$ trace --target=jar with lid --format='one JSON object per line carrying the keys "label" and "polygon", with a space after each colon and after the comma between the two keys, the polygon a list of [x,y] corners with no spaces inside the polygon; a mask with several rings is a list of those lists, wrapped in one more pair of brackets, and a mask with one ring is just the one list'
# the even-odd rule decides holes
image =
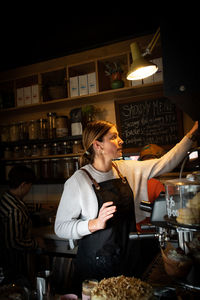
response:
{"label": "jar with lid", "polygon": [[63,161],[63,177],[66,179],[73,175],[74,171],[75,171],[75,167],[73,158],[64,158]]}
{"label": "jar with lid", "polygon": [[20,121],[18,125],[19,127],[19,140],[28,140],[28,127],[27,122]]}
{"label": "jar with lid", "polygon": [[34,144],[31,149],[31,155],[34,156],[40,156],[40,148],[35,144]]}
{"label": "jar with lid", "polygon": [[39,125],[38,138],[41,139],[47,139],[48,137],[48,120],[44,118],[40,118],[38,121]]}
{"label": "jar with lid", "polygon": [[53,143],[51,150],[51,154],[54,155],[58,155],[59,153],[59,148],[58,143]]}
{"label": "jar with lid", "polygon": [[4,159],[11,159],[12,157],[12,151],[10,147],[6,147],[4,150]]}
{"label": "jar with lid", "polygon": [[67,141],[63,142],[60,144],[60,154],[67,154],[73,152],[71,150],[72,146],[71,148],[71,143],[69,142],[65,142]]}
{"label": "jar with lid", "polygon": [[23,148],[23,152],[22,150],[23,156],[25,156],[26,157],[31,155],[31,150],[28,145],[24,145]]}
{"label": "jar with lid", "polygon": [[12,123],[10,126],[10,140],[11,142],[18,141],[19,139],[19,128],[18,123]]}
{"label": "jar with lid", "polygon": [[75,140],[73,144],[73,153],[81,153],[79,152],[83,151],[83,149],[82,144],[80,140]]}
{"label": "jar with lid", "polygon": [[51,159],[51,177],[54,178],[60,178],[61,176],[60,164],[60,160],[58,159]]}
{"label": "jar with lid", "polygon": [[49,145],[45,143],[45,144],[42,145],[41,150],[41,155],[44,156],[48,156],[50,153],[50,149]]}
{"label": "jar with lid", "polygon": [[1,128],[1,140],[2,142],[6,142],[10,141],[10,126],[8,125],[2,125]]}
{"label": "jar with lid", "polygon": [[57,116],[56,119],[56,137],[59,138],[66,137],[68,134],[68,117],[66,116]]}
{"label": "jar with lid", "polygon": [[54,112],[49,112],[48,114],[47,112],[48,122],[48,138],[52,139],[56,138],[56,113]]}
{"label": "jar with lid", "polygon": [[30,140],[33,140],[38,139],[38,121],[36,120],[30,120],[28,127],[29,137]]}
{"label": "jar with lid", "polygon": [[34,159],[32,162],[32,168],[35,174],[37,180],[38,179],[40,178],[40,160]]}
{"label": "jar with lid", "polygon": [[50,160],[48,159],[42,159],[41,162],[41,177],[46,179],[50,177]]}
{"label": "jar with lid", "polygon": [[22,155],[22,151],[20,147],[19,146],[15,146],[13,149],[13,157],[16,158],[20,158]]}

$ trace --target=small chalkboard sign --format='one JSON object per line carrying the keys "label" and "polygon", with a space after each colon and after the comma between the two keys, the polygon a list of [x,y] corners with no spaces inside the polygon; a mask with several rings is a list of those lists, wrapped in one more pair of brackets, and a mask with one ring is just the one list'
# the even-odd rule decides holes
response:
{"label": "small chalkboard sign", "polygon": [[143,96],[126,100],[115,101],[115,107],[118,131],[124,142],[123,147],[125,149],[131,149],[131,151],[138,150],[145,145],[151,143],[160,145],[167,149],[168,149],[179,141],[183,134],[182,121],[182,113],[170,100],[162,96],[152,96],[149,98]]}

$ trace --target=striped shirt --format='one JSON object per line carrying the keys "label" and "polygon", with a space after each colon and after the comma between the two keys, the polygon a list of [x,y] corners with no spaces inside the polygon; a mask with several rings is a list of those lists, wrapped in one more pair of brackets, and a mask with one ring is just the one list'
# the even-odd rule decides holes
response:
{"label": "striped shirt", "polygon": [[29,216],[27,207],[23,201],[17,198],[9,192],[5,192],[2,196],[0,200],[0,227],[1,227],[0,231],[1,245],[9,249],[24,250],[28,250],[36,248],[36,242],[31,236],[32,222]]}

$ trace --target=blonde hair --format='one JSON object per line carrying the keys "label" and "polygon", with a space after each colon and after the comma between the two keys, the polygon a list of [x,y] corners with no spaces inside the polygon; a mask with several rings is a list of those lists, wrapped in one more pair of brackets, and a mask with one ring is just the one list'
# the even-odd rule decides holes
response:
{"label": "blonde hair", "polygon": [[80,165],[82,166],[86,164],[91,163],[92,164],[94,160],[95,154],[93,147],[93,143],[95,140],[102,141],[107,132],[115,125],[107,121],[106,121],[98,120],[100,121],[95,121],[88,123],[86,127],[83,132],[82,142],[84,150],[84,153],[80,160]]}

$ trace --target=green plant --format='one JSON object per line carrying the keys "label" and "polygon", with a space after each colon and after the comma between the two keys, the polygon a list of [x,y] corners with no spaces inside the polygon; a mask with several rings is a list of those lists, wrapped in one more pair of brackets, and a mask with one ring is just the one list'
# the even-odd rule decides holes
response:
{"label": "green plant", "polygon": [[123,72],[120,62],[106,62],[105,64],[106,70],[105,68],[105,73],[108,77],[109,76],[115,73],[119,73],[122,74]]}

